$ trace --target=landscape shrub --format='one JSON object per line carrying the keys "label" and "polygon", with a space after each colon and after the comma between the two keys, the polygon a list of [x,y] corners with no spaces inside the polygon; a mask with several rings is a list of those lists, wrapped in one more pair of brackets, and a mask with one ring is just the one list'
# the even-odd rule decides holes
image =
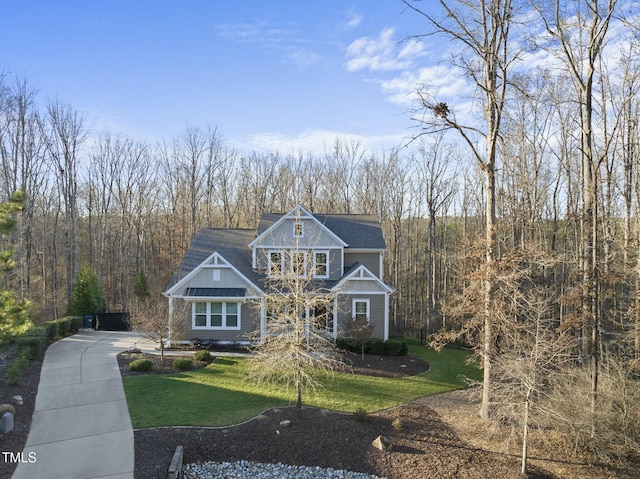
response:
{"label": "landscape shrub", "polygon": [[65,336],[70,332],[71,328],[71,320],[69,317],[65,317],[58,320],[57,319],[58,325],[58,332],[61,337]]}
{"label": "landscape shrub", "polygon": [[384,343],[384,355],[391,356],[405,356],[408,352],[408,347],[405,341],[396,339],[390,339]]}
{"label": "landscape shrub", "polygon": [[143,372],[150,371],[153,367],[153,362],[148,359],[140,358],[142,359],[137,359],[133,361],[129,364],[129,370],[132,371]]}
{"label": "landscape shrub", "polygon": [[173,366],[174,368],[179,370],[186,371],[193,369],[193,361],[189,358],[176,358],[173,362]]}
{"label": "landscape shrub", "polygon": [[361,407],[359,407],[355,409],[354,414],[355,418],[360,422],[366,422],[369,418],[368,411]]}
{"label": "landscape shrub", "polygon": [[365,348],[365,352],[376,355],[382,355],[386,354],[385,351],[385,342],[380,339],[373,339],[367,343],[367,347]]}
{"label": "landscape shrub", "polygon": [[72,331],[76,331],[83,327],[84,325],[84,318],[81,316],[71,316],[69,317],[70,323],[70,328]]}
{"label": "landscape shrub", "polygon": [[59,325],[58,321],[49,321],[45,323],[42,324],[46,324],[48,328],[48,336],[50,339],[54,339],[59,336]]}
{"label": "landscape shrub", "polygon": [[[398,356],[403,356],[408,354],[408,347],[406,341],[399,339],[390,339],[386,341],[382,341],[381,339],[373,339],[367,342],[365,346],[365,353],[375,355]],[[354,353],[360,353],[360,346],[345,338],[336,338],[336,346],[338,349]]]}
{"label": "landscape shrub", "polygon": [[214,359],[210,352],[206,350],[199,350],[194,353],[194,359],[198,361],[203,361],[209,363],[211,363]]}
{"label": "landscape shrub", "polygon": [[44,350],[46,345],[47,335],[46,337],[43,331],[32,330],[27,334],[16,339],[16,344],[18,351],[27,350],[28,352],[29,359],[34,359],[40,355]]}
{"label": "landscape shrub", "polygon": [[350,347],[351,347],[350,343],[347,339],[342,337],[338,337],[337,339],[336,337],[336,348],[340,350],[346,351],[350,351]]}
{"label": "landscape shrub", "polygon": [[7,369],[6,374],[6,379],[10,385],[17,385],[24,374],[29,364],[29,360],[30,350],[26,348],[19,351],[16,356],[10,364]]}

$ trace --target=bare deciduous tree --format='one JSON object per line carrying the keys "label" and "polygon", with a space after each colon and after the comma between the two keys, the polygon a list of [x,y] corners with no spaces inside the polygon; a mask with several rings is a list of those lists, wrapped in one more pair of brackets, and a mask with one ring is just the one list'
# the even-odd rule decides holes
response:
{"label": "bare deciduous tree", "polygon": [[262,301],[257,305],[260,309],[265,308],[267,313],[264,324],[249,337],[255,344],[255,357],[250,360],[249,378],[261,382],[272,382],[295,388],[297,409],[302,408],[302,398],[303,390],[308,388],[313,389],[321,386],[317,376],[318,372],[331,373],[342,364],[337,355],[330,331],[327,330],[327,322],[333,323],[334,300],[338,292],[324,288],[314,277],[313,261],[309,253],[298,245],[294,248],[282,251],[283,259],[277,269],[271,272]]}
{"label": "bare deciduous tree", "polygon": [[[510,68],[517,54],[510,43],[509,35],[515,8],[510,0],[481,0],[477,2],[440,0],[440,5],[444,11],[443,17],[439,19],[421,10],[411,0],[403,0],[404,4],[425,18],[434,31],[430,33],[442,34],[462,46],[462,51],[451,58],[452,65],[459,67],[475,84],[484,112],[482,126],[466,124],[455,114],[454,107],[436,99],[427,88],[419,92],[423,114],[415,119],[422,125],[424,134],[447,130],[455,130],[468,146],[484,175],[485,181],[485,220],[486,224],[485,261],[488,267],[492,266],[497,256],[496,221],[496,171],[497,153],[503,113],[506,102]],[[492,283],[485,278],[484,335],[483,364],[484,376],[482,401],[480,413],[483,418],[488,419],[491,394],[491,363],[494,334],[492,330],[490,305],[492,292]],[[484,149],[476,141],[477,136],[481,138]],[[422,39],[427,34],[415,36]]]}

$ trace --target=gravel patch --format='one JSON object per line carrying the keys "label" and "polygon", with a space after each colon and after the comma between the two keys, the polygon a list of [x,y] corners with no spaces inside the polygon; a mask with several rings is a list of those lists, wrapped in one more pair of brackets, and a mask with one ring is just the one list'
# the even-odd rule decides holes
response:
{"label": "gravel patch", "polygon": [[185,479],[302,479],[384,479],[379,476],[363,473],[328,468],[288,465],[280,463],[271,464],[246,461],[239,461],[235,462],[208,462],[197,464],[186,464],[180,476]]}

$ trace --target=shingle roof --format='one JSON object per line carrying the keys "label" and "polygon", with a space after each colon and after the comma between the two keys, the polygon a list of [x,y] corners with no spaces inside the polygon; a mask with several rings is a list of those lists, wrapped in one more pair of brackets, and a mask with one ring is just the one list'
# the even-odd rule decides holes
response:
{"label": "shingle roof", "polygon": [[[384,239],[380,223],[376,217],[371,215],[341,214],[337,215],[321,214],[313,214],[315,218],[348,244],[349,248],[360,249],[386,249],[386,245]],[[285,215],[278,213],[264,213],[261,217],[257,232],[258,236],[263,233]]]}
{"label": "shingle roof", "polygon": [[198,231],[177,270],[171,279],[166,289],[168,290],[214,253],[218,253],[241,273],[257,286],[262,288],[262,276],[252,269],[252,258],[251,249],[247,246],[255,236],[255,231],[247,229],[208,229]]}
{"label": "shingle roof", "polygon": [[[218,253],[248,279],[264,291],[264,285],[265,276],[252,268],[252,252],[248,245],[256,236],[256,231],[247,229],[213,229],[207,228],[199,231],[195,236],[181,263],[167,286],[167,291],[214,253]],[[339,237],[353,249],[374,249],[381,250],[386,248],[379,221],[374,216],[364,215],[321,215],[313,215],[319,222],[323,224]],[[280,219],[284,214],[267,213],[262,215],[258,230],[258,236]],[[331,287],[337,282],[333,281],[325,281],[324,286]]]}

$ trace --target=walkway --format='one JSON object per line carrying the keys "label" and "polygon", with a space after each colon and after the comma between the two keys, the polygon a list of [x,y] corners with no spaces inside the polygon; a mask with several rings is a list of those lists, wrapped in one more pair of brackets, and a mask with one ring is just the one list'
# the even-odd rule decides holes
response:
{"label": "walkway", "polygon": [[35,458],[35,462],[19,464],[12,479],[56,478],[73,479],[101,478],[106,479],[132,479],[134,466],[134,443],[133,432],[116,356],[135,343],[140,347],[145,341],[133,333],[81,330],[78,334],[59,340],[47,349],[43,363],[32,423],[23,455],[24,459]]}

